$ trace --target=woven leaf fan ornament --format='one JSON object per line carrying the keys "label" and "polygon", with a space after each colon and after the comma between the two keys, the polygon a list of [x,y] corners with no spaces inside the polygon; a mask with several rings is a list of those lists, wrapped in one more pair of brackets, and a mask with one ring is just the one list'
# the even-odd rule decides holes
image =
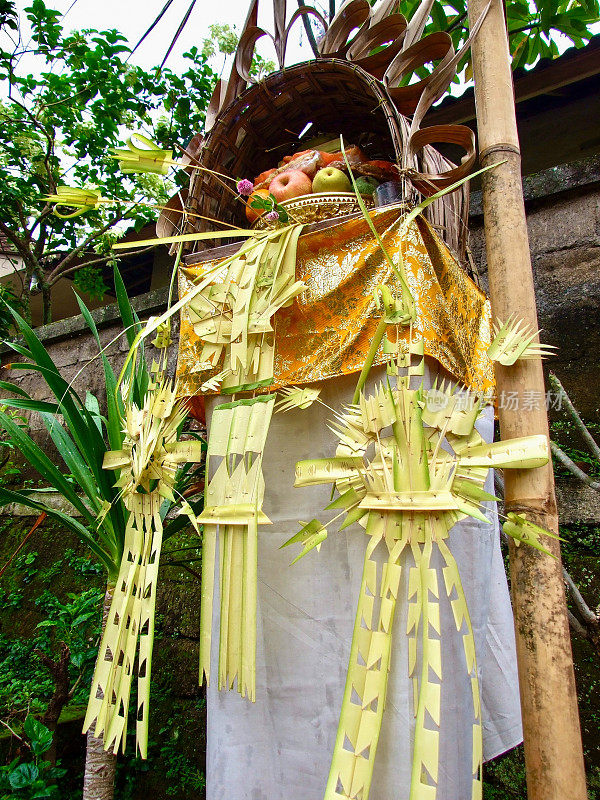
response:
{"label": "woven leaf fan ornament", "polygon": [[[481,709],[473,633],[458,567],[446,540],[455,523],[466,516],[489,523],[481,504],[496,499],[483,488],[489,468],[536,468],[548,462],[547,437],[533,436],[488,445],[474,427],[482,406],[478,398],[441,383],[428,390],[423,387],[423,340],[413,341],[411,330],[408,345],[394,345],[388,340],[387,349],[393,356],[388,368],[388,380],[369,395],[361,390],[356,403],[337,413],[330,426],[340,440],[334,457],[296,463],[296,487],[331,483],[340,495],[326,508],[341,509],[342,529],[357,521],[365,530],[367,541],[346,685],[325,800],[368,800],[386,697],[394,618],[398,602],[408,603],[409,672],[414,688],[415,726],[412,774],[409,800],[436,800],[439,765],[439,732],[443,683],[442,662],[443,634],[440,624],[440,597],[444,591],[451,606],[458,635],[463,639],[465,677],[472,686],[472,798],[482,798],[482,744]],[[303,548],[297,559],[323,544],[329,525],[313,519],[285,544],[301,543]],[[539,539],[546,532],[532,527],[526,520],[509,519],[507,533],[542,549]],[[374,551],[381,546],[388,550],[384,569],[379,575]],[[399,598],[401,571],[408,570],[407,595]],[[444,566],[439,571],[434,565],[439,559]]]}
{"label": "woven leaf fan ornament", "polygon": [[488,349],[487,354],[490,359],[505,366],[512,366],[518,359],[527,360],[552,356],[556,346],[541,343],[537,340],[539,333],[521,320],[518,320],[514,314],[503,324],[494,325],[493,332],[495,337]]}

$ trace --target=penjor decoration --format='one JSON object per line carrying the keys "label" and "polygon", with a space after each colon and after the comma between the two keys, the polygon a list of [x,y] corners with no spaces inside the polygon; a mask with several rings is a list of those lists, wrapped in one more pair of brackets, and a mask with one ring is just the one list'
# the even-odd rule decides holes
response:
{"label": "penjor decoration", "polygon": [[[304,291],[314,299],[281,326],[293,327],[303,315],[308,347],[330,352],[332,331],[340,338],[319,379],[361,370],[352,404],[334,411],[331,427],[340,442],[332,457],[297,462],[295,487],[332,484],[333,522],[301,521],[301,529],[285,543],[303,546],[293,563],[324,544],[334,520],[343,516],[342,529],[358,522],[367,538],[347,676],[325,800],[368,800],[386,700],[391,658],[396,610],[407,609],[408,671],[414,693],[414,736],[409,800],[436,800],[439,775],[439,731],[444,693],[443,654],[449,631],[442,631],[440,606],[448,602],[464,654],[464,676],[471,690],[472,800],[482,797],[482,719],[474,636],[458,566],[448,541],[453,526],[466,516],[489,524],[482,504],[497,499],[483,489],[489,468],[531,469],[548,463],[548,442],[542,435],[487,444],[476,429],[484,398],[444,382],[424,387],[425,354],[441,359],[431,344],[452,341],[454,376],[477,386],[492,360],[510,368],[517,360],[548,356],[535,331],[512,317],[495,327],[494,337],[464,335],[468,327],[487,319],[488,305],[445,249],[447,243],[464,256],[469,174],[476,160],[474,132],[462,125],[420,127],[426,111],[445,91],[486,14],[487,6],[458,54],[446,32],[422,37],[433,2],[424,0],[408,22],[397,11],[397,0],[385,0],[373,9],[366,0],[348,0],[328,26],[315,9],[299,8],[286,24],[286,0],[274,0],[274,37],[258,27],[258,1],[252,1],[228,83],[218,81],[207,116],[206,138],[194,137],[180,161],[140,133],[112,153],[124,172],[165,174],[175,165],[192,176],[186,200],[181,192],[163,209],[158,238],[135,243],[179,245],[175,271],[188,244],[230,238],[244,240],[235,253],[215,253],[183,287],[181,299],[136,336],[121,375],[143,339],[155,331],[157,348],[170,342],[170,317],[178,310],[192,341],[179,365],[188,393],[230,395],[213,410],[207,453],[204,511],[196,518],[185,500],[180,507],[202,534],[202,585],[200,635],[200,682],[211,679],[213,604],[219,602],[218,685],[255,701],[258,527],[271,522],[264,510],[263,458],[272,414],[319,403],[319,389],[288,385],[277,370],[278,324]],[[163,359],[138,407],[126,391],[123,448],[108,453],[103,468],[114,471],[128,514],[123,558],[98,658],[84,728],[103,738],[106,749],[124,747],[134,663],[138,661],[137,745],[142,758],[147,755],[149,690],[157,577],[162,537],[164,500],[173,503],[177,467],[201,460],[202,444],[177,439],[187,409],[166,374]],[[318,225],[332,221],[318,209],[328,199],[338,216],[349,197],[365,221],[363,240],[337,260],[318,237],[306,258],[313,266],[297,280],[299,239],[307,230],[298,215],[307,204]],[[326,28],[316,62],[283,70],[289,29],[301,16],[318,18]],[[60,186],[50,198],[60,216],[76,216],[109,201],[92,191]],[[385,231],[360,195],[382,179],[402,188]],[[247,92],[255,42],[265,35],[271,38],[282,70]],[[503,526],[508,536],[542,550],[545,530],[512,512]],[[279,199],[271,192],[295,171],[311,195]],[[357,307],[358,332],[336,325],[349,311],[340,287],[346,282]],[[364,388],[374,362],[387,361],[387,378],[370,395]],[[264,160],[291,136],[298,150],[274,168]],[[433,142],[459,145],[466,153],[458,166],[432,147]],[[324,173],[344,171],[332,197],[325,198]],[[264,214],[254,230],[239,229],[240,200],[250,221]],[[410,84],[409,75],[434,62],[430,75]],[[444,231],[445,245],[419,216],[426,209],[432,225]],[[405,260],[426,258],[429,269],[407,270]],[[302,349],[303,359],[282,358],[290,368],[311,360]],[[443,306],[444,314],[427,315],[426,304]],[[344,136],[361,138],[346,153]],[[313,86],[320,86],[323,97],[315,108]],[[228,230],[206,230],[208,222],[227,226]],[[270,168],[249,180],[255,166]],[[284,107],[288,118],[271,124]],[[362,272],[352,273],[353,264],[364,261]],[[319,306],[328,291],[334,299]],[[292,383],[317,379],[303,375]]]}

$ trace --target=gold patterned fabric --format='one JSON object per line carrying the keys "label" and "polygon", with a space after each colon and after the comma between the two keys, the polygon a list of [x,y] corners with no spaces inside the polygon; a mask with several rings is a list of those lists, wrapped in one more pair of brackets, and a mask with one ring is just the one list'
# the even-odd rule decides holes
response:
{"label": "gold patterned fabric", "polygon": [[[298,242],[296,279],[306,283],[306,289],[289,308],[280,309],[274,317],[275,343],[274,387],[309,383],[361,370],[381,315],[376,306],[373,294],[378,285],[385,284],[395,293],[400,294],[398,282],[363,217],[344,221],[332,227],[303,235]],[[385,247],[395,263],[399,263],[401,249],[409,287],[415,299],[418,315],[412,331],[424,337],[425,354],[435,359],[460,382],[478,392],[489,391],[494,385],[492,365],[485,352],[491,341],[491,314],[489,302],[482,291],[470,280],[446,246],[421,216],[401,235],[403,208],[389,207],[375,212],[373,219]],[[200,413],[200,387],[212,373],[199,370],[201,343],[184,308],[182,314],[178,366],[179,389],[180,395],[196,398],[192,403],[193,412]],[[206,262],[181,269],[179,290],[181,298],[191,289],[195,281],[217,262]],[[375,356],[375,365],[387,360],[382,347]],[[409,329],[398,327],[398,336],[407,337]],[[215,283],[222,278],[216,270]]]}

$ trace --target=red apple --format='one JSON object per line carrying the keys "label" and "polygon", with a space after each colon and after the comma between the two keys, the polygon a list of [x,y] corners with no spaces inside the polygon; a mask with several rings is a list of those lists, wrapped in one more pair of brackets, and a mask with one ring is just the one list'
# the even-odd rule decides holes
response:
{"label": "red apple", "polygon": [[279,174],[273,179],[269,185],[269,190],[278,202],[282,202],[303,195],[312,193],[312,181],[302,170],[289,170]]}

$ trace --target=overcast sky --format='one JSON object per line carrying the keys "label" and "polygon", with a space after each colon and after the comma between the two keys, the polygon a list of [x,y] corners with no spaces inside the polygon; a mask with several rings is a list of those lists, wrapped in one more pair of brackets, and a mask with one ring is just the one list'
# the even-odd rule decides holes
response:
{"label": "overcast sky", "polygon": [[[131,45],[138,41],[165,4],[166,0],[45,0],[47,6],[63,12],[63,23],[67,31],[88,28],[103,29],[116,28],[127,37]],[[209,28],[212,23],[226,23],[241,30],[247,14],[250,0],[197,0],[192,13],[166,64],[176,72],[184,65],[183,53],[194,45],[200,46],[203,39],[210,36]],[[132,61],[147,69],[161,62],[191,0],[173,0],[172,4],[156,27],[132,57]],[[287,66],[312,58],[312,52],[308,44],[301,20],[297,20],[288,41],[286,60]],[[269,31],[273,32],[272,3],[263,1],[259,5],[259,25]],[[257,43],[257,53],[274,62],[275,56],[269,41],[265,37]],[[26,55],[20,65],[21,71],[38,71],[42,66]],[[561,52],[573,45],[566,37],[556,35],[555,39]],[[217,73],[223,68],[222,58],[212,60],[211,65]],[[464,84],[453,84],[451,94],[460,94],[465,88]],[[32,0],[17,0],[16,4],[20,13]],[[288,19],[296,5],[295,0],[288,0]],[[29,39],[29,29],[23,29],[22,35],[25,42]],[[323,6],[323,1],[317,0],[310,5]],[[600,32],[600,24],[593,26],[595,34]],[[22,21],[26,15],[20,14]]]}
{"label": "overcast sky", "polygon": [[[60,0],[45,0],[47,6],[63,12],[63,24],[68,31],[86,28],[104,29],[115,28],[126,36],[131,44],[137,42],[165,4],[165,0]],[[209,26],[214,23],[226,23],[240,30],[246,18],[250,0],[196,0],[195,6],[185,28],[169,58],[168,65],[175,70],[182,62],[182,54],[192,46],[200,44],[203,39],[209,37]],[[147,69],[160,63],[179,24],[192,0],[173,0],[172,4],[157,26],[136,52],[132,60]],[[287,65],[311,58],[311,50],[307,43],[301,20],[295,24],[288,46]],[[263,1],[260,5],[259,25],[269,31],[273,31],[272,18],[272,3]],[[258,44],[258,52],[274,62],[275,56],[266,38]],[[16,6],[20,12],[31,4],[31,0],[17,0]],[[220,61],[212,66],[218,70],[222,67]],[[23,31],[23,36],[28,36],[28,31]]]}

